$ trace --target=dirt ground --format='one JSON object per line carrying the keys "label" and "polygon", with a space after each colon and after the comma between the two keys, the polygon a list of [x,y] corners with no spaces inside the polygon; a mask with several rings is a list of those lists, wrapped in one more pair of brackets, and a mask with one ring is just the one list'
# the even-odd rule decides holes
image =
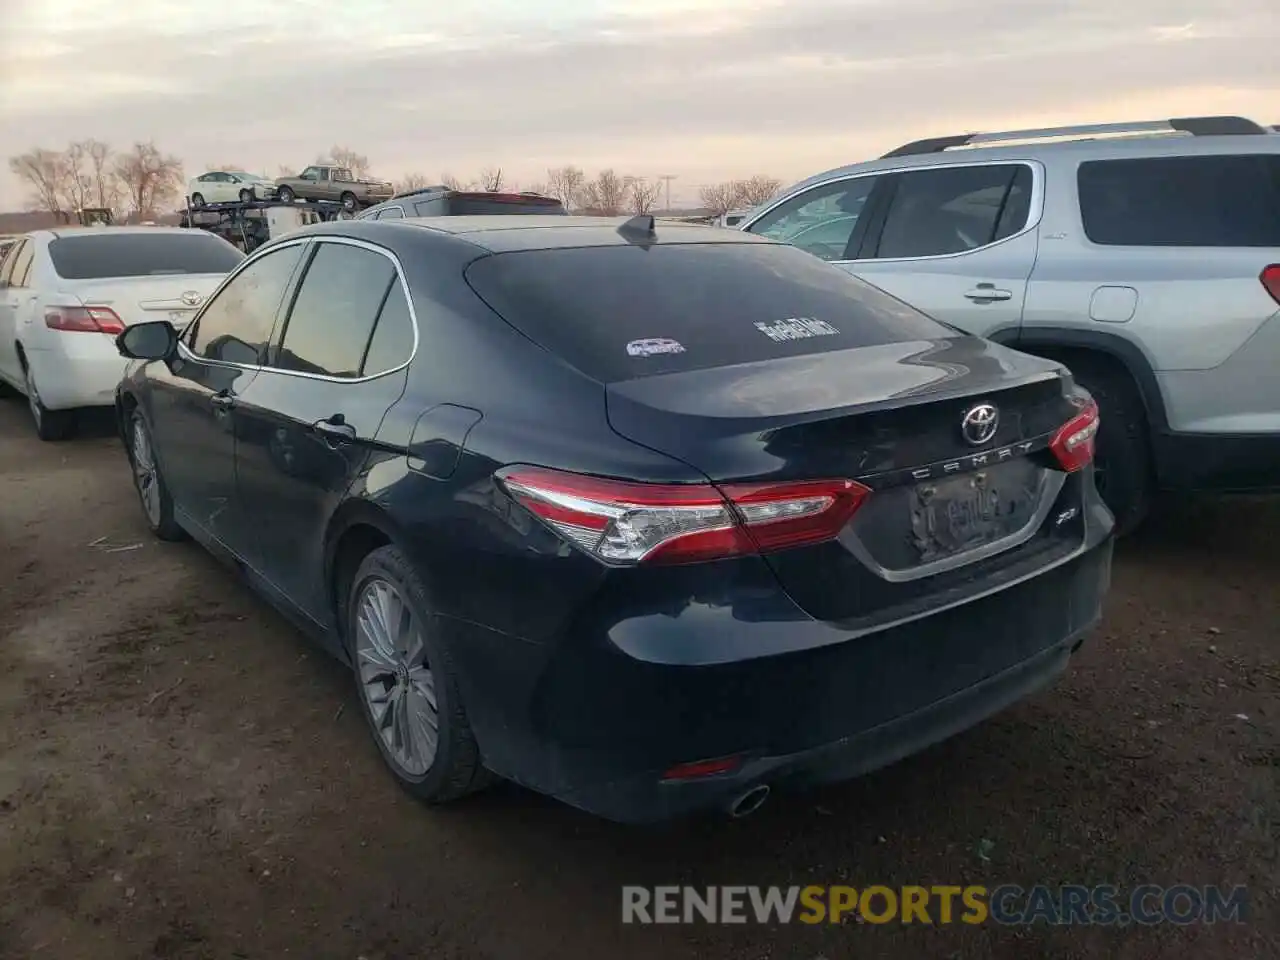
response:
{"label": "dirt ground", "polygon": [[[775,799],[754,817],[639,829],[606,824],[513,787],[500,787],[456,809],[425,809],[396,789],[367,738],[347,675],[196,547],[148,540],[120,448],[106,428],[61,445],[37,442],[19,400],[0,401],[0,955],[6,958],[216,958],[220,960],[451,958],[943,958],[1112,957],[1264,958],[1280,956],[1280,502],[1240,501],[1182,506],[1120,546],[1107,617],[1065,681],[959,738],[858,782]],[[978,926],[622,926],[622,884],[999,884],[1247,884],[1251,904],[1246,923],[1125,929]]]}

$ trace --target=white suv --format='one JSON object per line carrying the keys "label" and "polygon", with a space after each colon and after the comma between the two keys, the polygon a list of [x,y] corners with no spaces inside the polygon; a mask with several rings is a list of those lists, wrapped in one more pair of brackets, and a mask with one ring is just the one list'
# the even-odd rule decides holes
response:
{"label": "white suv", "polygon": [[946,137],[914,142],[875,160],[829,171],[803,181],[751,213],[739,228],[793,243],[963,330],[1063,362],[1100,402],[1099,485],[1123,532],[1140,522],[1156,489],[1244,491],[1280,489],[1280,135],[1237,117],[1208,117]]}

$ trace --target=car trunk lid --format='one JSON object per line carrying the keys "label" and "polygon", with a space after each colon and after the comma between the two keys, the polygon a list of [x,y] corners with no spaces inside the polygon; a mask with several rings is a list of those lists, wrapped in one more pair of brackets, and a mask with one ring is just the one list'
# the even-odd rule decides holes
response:
{"label": "car trunk lid", "polygon": [[765,554],[786,590],[811,616],[842,621],[919,599],[931,577],[935,588],[973,578],[968,569],[1045,544],[1032,544],[1038,533],[1070,537],[1073,527],[1056,530],[1046,520],[1063,497],[1068,477],[1048,452],[1053,435],[1079,411],[1057,365],[974,338],[888,344],[766,362],[675,373],[609,384],[606,391],[610,424],[622,436],[688,462],[721,486],[758,481],[856,480],[872,491],[835,541]]}

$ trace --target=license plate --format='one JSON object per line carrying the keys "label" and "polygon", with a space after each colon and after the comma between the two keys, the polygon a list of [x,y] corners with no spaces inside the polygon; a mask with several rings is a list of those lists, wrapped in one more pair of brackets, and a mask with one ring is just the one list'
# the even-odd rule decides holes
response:
{"label": "license plate", "polygon": [[997,541],[1015,533],[1026,525],[1034,509],[1034,494],[1023,483],[998,483],[1012,478],[994,476],[986,471],[917,485],[910,493],[910,510],[913,541],[922,564],[941,559]]}

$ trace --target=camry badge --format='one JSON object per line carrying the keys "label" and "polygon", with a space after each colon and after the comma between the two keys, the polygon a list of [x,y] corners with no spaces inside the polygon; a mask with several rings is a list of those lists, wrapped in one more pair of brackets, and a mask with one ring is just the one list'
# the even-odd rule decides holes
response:
{"label": "camry badge", "polygon": [[961,431],[966,441],[975,446],[985,444],[995,437],[999,422],[999,412],[993,405],[984,403],[974,406],[964,414],[961,424]]}

